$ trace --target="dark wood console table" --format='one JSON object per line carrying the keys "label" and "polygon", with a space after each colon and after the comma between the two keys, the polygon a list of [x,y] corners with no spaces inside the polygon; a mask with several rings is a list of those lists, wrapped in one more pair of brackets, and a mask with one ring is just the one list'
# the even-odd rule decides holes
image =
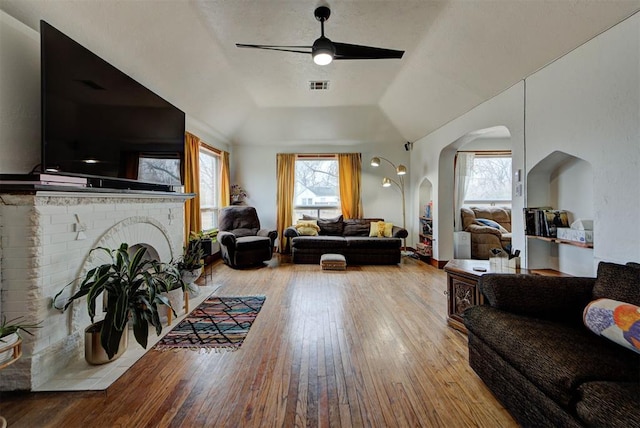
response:
{"label": "dark wood console table", "polygon": [[[449,261],[445,266],[444,269],[447,274],[447,303],[448,317],[447,321],[448,325],[466,334],[467,331],[462,318],[462,313],[469,307],[484,303],[484,299],[477,286],[479,278],[483,275],[489,273],[516,274],[534,274],[550,276],[571,276],[551,269],[514,269],[492,268],[488,260],[458,260],[454,259]],[[481,270],[473,270],[477,268]]]}

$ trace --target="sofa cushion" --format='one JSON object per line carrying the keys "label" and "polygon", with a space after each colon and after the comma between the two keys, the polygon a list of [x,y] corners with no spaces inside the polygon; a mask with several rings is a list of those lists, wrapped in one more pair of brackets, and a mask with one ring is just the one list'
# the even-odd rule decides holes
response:
{"label": "sofa cushion", "polygon": [[347,243],[345,237],[333,236],[301,236],[292,238],[291,247],[297,249],[315,249],[323,251],[326,250],[343,249],[347,247]]}
{"label": "sofa cushion", "polygon": [[588,382],[581,385],[578,389],[578,400],[576,404],[576,412],[579,418],[589,426],[606,427],[640,427],[640,384],[637,380],[633,382]]}
{"label": "sofa cushion", "polygon": [[257,234],[258,230],[257,228],[237,228],[230,231],[237,237],[254,236]]}
{"label": "sofa cushion", "polygon": [[495,221],[501,226],[509,232],[511,231],[511,208],[493,207],[478,207],[464,208],[461,208],[461,215],[463,223],[463,229],[466,229],[471,224],[475,222],[476,220],[481,218]]}
{"label": "sofa cushion", "polygon": [[464,314],[466,327],[546,394],[563,407],[568,408],[574,396],[576,388],[584,382],[596,379],[606,381],[634,381],[640,376],[640,356],[619,347],[602,338],[595,336],[583,327],[579,328],[556,322],[522,316],[496,309],[486,305],[481,305],[468,308]]}
{"label": "sofa cushion", "polygon": [[370,226],[371,222],[383,221],[383,219],[375,218],[365,218],[363,219],[347,219],[343,221],[344,225],[343,234],[345,236],[369,236]]}
{"label": "sofa cushion", "polygon": [[402,243],[401,239],[397,238],[386,238],[364,237],[344,237],[348,248],[353,249],[373,249],[377,250],[382,249],[399,249]]}
{"label": "sofa cushion", "polygon": [[319,234],[329,236],[342,236],[343,232],[344,225],[343,220],[343,216],[341,215],[335,218],[327,219],[323,218],[319,218],[303,215],[303,220],[317,220],[317,224],[320,228]]}
{"label": "sofa cushion", "polygon": [[236,251],[243,251],[263,248],[270,247],[271,243],[270,239],[267,237],[262,237],[253,235],[255,236],[248,236],[238,237],[236,240],[236,245],[235,247]]}
{"label": "sofa cushion", "polygon": [[640,307],[640,270],[631,264],[625,266],[618,264],[606,262],[600,262],[598,266],[597,277],[593,290],[593,299],[607,298],[629,303]]}
{"label": "sofa cushion", "polygon": [[369,237],[392,237],[393,224],[389,222],[380,221],[376,222],[370,222],[370,228]]}
{"label": "sofa cushion", "polygon": [[497,229],[502,233],[509,233],[507,230],[498,223],[492,220],[488,219],[481,218],[477,218],[476,221],[482,225],[488,226]]}
{"label": "sofa cushion", "polygon": [[300,235],[307,236],[317,236],[320,228],[317,224],[317,220],[300,220],[296,223],[295,228]]}

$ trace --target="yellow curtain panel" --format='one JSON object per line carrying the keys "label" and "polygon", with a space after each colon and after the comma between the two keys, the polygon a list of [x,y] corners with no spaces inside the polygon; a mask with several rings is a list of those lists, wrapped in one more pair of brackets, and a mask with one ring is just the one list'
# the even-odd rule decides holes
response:
{"label": "yellow curtain panel", "polygon": [[201,232],[201,226],[200,204],[199,167],[199,162],[200,140],[197,136],[187,132],[185,138],[185,177],[184,184],[186,193],[196,193],[195,197],[186,201],[185,206],[185,243],[188,242],[191,232]]}
{"label": "yellow curtain panel", "polygon": [[221,166],[220,189],[220,207],[225,207],[230,205],[230,168],[229,153],[225,151],[221,151]]}
{"label": "yellow curtain panel", "polygon": [[363,218],[363,211],[361,197],[361,153],[345,153],[343,154],[338,154],[339,178],[339,183],[341,206],[342,213],[345,219]]}
{"label": "yellow curtain panel", "polygon": [[284,237],[284,232],[286,228],[292,224],[293,214],[293,205],[295,182],[295,166],[296,154],[277,154],[277,215],[276,224],[279,240],[279,247],[278,251],[286,254],[289,250],[289,244],[288,239]]}

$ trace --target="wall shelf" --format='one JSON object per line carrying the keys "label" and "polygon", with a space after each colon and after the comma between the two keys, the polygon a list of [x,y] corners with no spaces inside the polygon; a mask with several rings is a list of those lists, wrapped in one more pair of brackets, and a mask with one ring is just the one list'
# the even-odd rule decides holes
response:
{"label": "wall shelf", "polygon": [[531,235],[526,235],[528,239],[536,239],[548,242],[559,244],[563,244],[570,245],[583,248],[593,248],[593,243],[585,243],[574,241],[565,240],[551,237],[546,237]]}

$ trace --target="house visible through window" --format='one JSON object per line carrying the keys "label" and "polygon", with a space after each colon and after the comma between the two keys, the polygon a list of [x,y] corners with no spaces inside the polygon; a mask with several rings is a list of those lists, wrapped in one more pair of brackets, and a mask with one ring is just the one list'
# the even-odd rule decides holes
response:
{"label": "house visible through window", "polygon": [[202,229],[207,230],[217,227],[218,221],[219,200],[220,160],[219,153],[205,145],[201,144],[199,153],[200,173],[200,206]]}
{"label": "house visible through window", "polygon": [[467,179],[465,196],[464,197],[464,205],[493,205],[510,206],[512,197],[512,182],[511,178],[512,166],[511,153],[499,154],[490,154],[476,153],[473,159],[469,177]]}
{"label": "house visible through window", "polygon": [[294,222],[306,215],[316,217],[331,218],[341,214],[338,174],[338,162],[336,156],[328,155],[323,157],[299,155],[296,160],[294,206]]}

